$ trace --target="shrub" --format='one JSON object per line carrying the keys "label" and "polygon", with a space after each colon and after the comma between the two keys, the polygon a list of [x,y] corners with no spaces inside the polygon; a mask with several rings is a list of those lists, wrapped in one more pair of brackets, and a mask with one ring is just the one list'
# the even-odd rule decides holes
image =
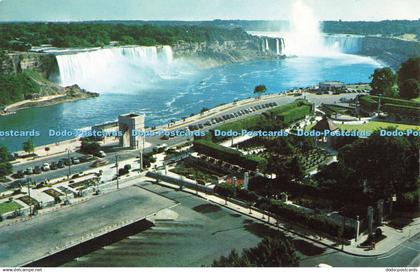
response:
{"label": "shrub", "polygon": [[265,169],[267,163],[266,159],[255,155],[249,156],[245,156],[240,152],[217,144],[209,141],[203,140],[197,140],[193,142],[194,150],[199,153],[207,155],[230,163],[236,165],[238,165],[244,168],[252,170],[256,170],[258,168],[261,170]]}
{"label": "shrub", "polygon": [[[300,208],[293,206],[288,205],[276,200],[263,199],[257,203],[257,206],[260,207],[264,206],[264,208],[273,213],[284,218],[298,223],[306,226],[311,229],[319,231],[334,236],[339,236],[342,229],[342,225],[338,224],[334,221],[323,215],[309,213]],[[346,225],[344,229],[343,237],[350,238],[354,236],[354,229]]]}
{"label": "shrub", "polygon": [[375,237],[377,238],[381,237],[383,233],[381,228],[377,228],[375,232]]}

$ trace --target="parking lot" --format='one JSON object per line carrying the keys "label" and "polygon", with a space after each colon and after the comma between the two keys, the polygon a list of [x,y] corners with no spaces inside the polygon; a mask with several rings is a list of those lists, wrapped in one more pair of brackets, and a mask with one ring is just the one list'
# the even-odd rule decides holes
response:
{"label": "parking lot", "polygon": [[220,123],[224,123],[225,121],[237,118],[244,116],[250,115],[251,113],[255,113],[259,112],[260,113],[274,107],[278,105],[276,102],[268,102],[252,106],[239,108],[234,111],[221,115],[220,115],[199,123],[190,125],[188,127],[189,130],[192,131],[205,128],[206,127],[210,127],[213,125],[215,125]]}

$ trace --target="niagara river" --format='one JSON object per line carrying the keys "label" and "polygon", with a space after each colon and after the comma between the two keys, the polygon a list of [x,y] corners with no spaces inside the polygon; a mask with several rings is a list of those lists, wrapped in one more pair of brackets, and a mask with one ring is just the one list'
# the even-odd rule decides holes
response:
{"label": "niagara river", "polygon": [[[308,56],[278,60],[267,60],[227,65],[210,69],[198,70],[189,69],[181,64],[174,63],[166,67],[153,67],[149,66],[141,67],[134,62],[123,63],[126,67],[120,68],[121,61],[108,69],[104,69],[111,64],[105,62],[95,73],[94,66],[87,61],[85,70],[79,70],[75,78],[79,77],[81,87],[102,91],[101,95],[97,98],[44,107],[24,109],[13,115],[0,117],[0,129],[5,130],[33,130],[40,131],[41,136],[32,138],[35,144],[40,145],[61,141],[67,138],[54,138],[48,137],[48,129],[65,130],[86,128],[93,125],[115,120],[119,114],[131,112],[145,114],[147,127],[163,124],[172,120],[190,116],[191,113],[198,113],[204,107],[208,108],[252,96],[253,88],[259,84],[266,84],[269,93],[278,93],[296,87],[303,87],[315,85],[324,80],[340,80],[346,83],[369,82],[369,77],[380,64],[370,58],[354,55],[340,54],[329,57],[314,57]],[[6,144],[9,149],[14,151],[20,150],[23,142],[28,139],[21,137],[10,138],[0,137],[0,141]],[[146,58],[130,50],[124,53],[136,58]],[[67,75],[65,84],[72,84],[70,75]],[[159,63],[153,63],[156,59],[145,59],[154,65],[159,65]],[[163,57],[156,55],[157,59]],[[85,81],[84,74],[88,80]]]}

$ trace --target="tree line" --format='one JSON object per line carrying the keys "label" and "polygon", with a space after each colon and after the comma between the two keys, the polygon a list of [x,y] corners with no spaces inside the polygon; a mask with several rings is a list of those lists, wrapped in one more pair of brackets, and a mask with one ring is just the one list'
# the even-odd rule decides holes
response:
{"label": "tree line", "polygon": [[38,46],[44,44],[50,44],[57,47],[95,47],[109,45],[111,41],[117,41],[121,44],[131,44],[148,46],[157,45],[173,45],[180,41],[191,42],[220,41],[231,40],[242,40],[250,37],[245,31],[239,28],[230,29],[207,26],[183,26],[155,25],[145,24],[141,25],[117,24],[94,23],[9,23],[7,24],[0,24],[0,48],[18,51],[26,51],[32,46]]}
{"label": "tree line", "polygon": [[399,69],[396,73],[389,67],[375,69],[374,73],[371,76],[372,81],[371,81],[370,85],[372,89],[371,95],[383,95],[389,97],[399,97],[405,99],[414,99],[419,97],[420,93],[420,57],[413,57],[402,63]]}

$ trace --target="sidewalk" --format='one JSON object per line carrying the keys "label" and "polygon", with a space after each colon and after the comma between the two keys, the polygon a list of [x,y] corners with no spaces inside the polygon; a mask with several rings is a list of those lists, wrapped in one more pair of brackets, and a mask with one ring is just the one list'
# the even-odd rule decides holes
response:
{"label": "sidewalk", "polygon": [[[259,221],[274,228],[277,228],[295,236],[299,236],[312,242],[317,243],[330,248],[341,251],[347,254],[364,257],[380,256],[389,252],[404,242],[420,233],[420,218],[418,218],[411,224],[405,228],[400,232],[387,226],[382,226],[383,234],[388,237],[377,243],[376,248],[373,250],[358,247],[357,245],[365,241],[368,235],[360,235],[357,244],[353,239],[351,244],[342,246],[336,242],[329,239],[321,237],[311,231],[299,226],[293,225],[287,222],[270,217],[266,214],[257,209],[253,208],[245,207],[224,199],[217,196],[195,191],[187,188],[182,188],[183,191],[196,195],[218,205],[232,210]],[[159,183],[173,188],[180,189],[179,186],[169,183],[159,181]],[[168,176],[179,177],[178,175],[168,171]],[[185,178],[184,179],[192,182],[196,182]]]}

